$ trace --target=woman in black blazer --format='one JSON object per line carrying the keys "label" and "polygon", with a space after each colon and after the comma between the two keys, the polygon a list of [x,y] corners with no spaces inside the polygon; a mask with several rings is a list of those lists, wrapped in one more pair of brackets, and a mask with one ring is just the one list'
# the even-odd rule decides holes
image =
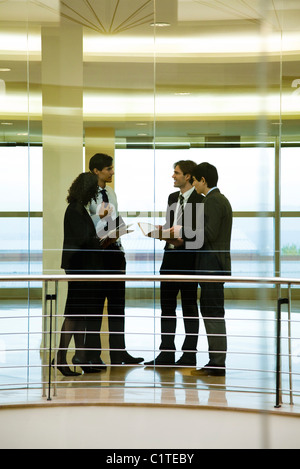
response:
{"label": "woman in black blazer", "polygon": [[[99,274],[103,268],[99,239],[96,234],[95,228],[86,207],[92,199],[96,198],[98,191],[97,177],[89,171],[79,175],[72,184],[69,190],[67,200],[69,204],[64,215],[64,237],[61,267],[69,274]],[[65,309],[65,317],[61,332],[61,336],[57,358],[57,367],[64,376],[75,376],[80,374],[70,370],[67,363],[67,351],[73,335],[76,349],[76,364],[89,365],[81,368],[86,372],[92,372],[99,371],[105,367],[91,368],[92,364],[87,362],[85,358],[84,343],[85,333],[93,331],[93,322],[89,315],[99,314],[99,296],[101,288],[100,282],[87,281],[68,282],[68,291]]]}

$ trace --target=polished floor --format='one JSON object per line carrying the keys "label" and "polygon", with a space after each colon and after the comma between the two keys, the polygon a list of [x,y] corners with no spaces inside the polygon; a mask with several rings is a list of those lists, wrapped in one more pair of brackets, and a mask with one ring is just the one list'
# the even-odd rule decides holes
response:
{"label": "polished floor", "polygon": [[[0,305],[0,407],[19,405],[105,404],[163,405],[168,406],[203,406],[278,412],[287,412],[294,415],[300,415],[300,323],[298,319],[300,310],[300,302],[293,302],[291,322],[292,380],[292,396],[290,393],[288,335],[287,313],[283,311],[282,339],[282,406],[275,410],[276,397],[275,393],[276,385],[276,325],[275,318],[276,302],[269,301],[259,306],[256,301],[231,301],[226,303],[227,332],[228,336],[228,353],[226,377],[206,377],[194,376],[191,368],[175,368],[165,367],[147,368],[142,365],[134,366],[110,366],[107,352],[102,352],[107,364],[107,370],[101,373],[85,374],[75,378],[66,378],[52,370],[50,376],[52,386],[48,386],[48,368],[44,367],[44,375],[42,379],[41,356],[40,352],[42,324],[40,301],[32,301],[29,306],[21,301],[10,302],[1,300]],[[142,356],[147,360],[151,360],[159,347],[160,327],[159,304],[145,300],[127,301],[126,318],[126,341],[128,350],[135,356]],[[202,320],[201,323],[198,350],[197,366],[200,367],[207,362],[207,345]],[[178,358],[181,354],[180,350],[184,332],[180,308],[178,312],[177,342]],[[103,332],[103,344],[107,336]]]}

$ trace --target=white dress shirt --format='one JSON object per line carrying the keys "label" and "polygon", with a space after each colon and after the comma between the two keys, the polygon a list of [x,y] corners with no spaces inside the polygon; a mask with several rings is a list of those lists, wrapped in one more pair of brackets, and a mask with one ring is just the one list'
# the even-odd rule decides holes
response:
{"label": "white dress shirt", "polygon": [[[100,219],[99,214],[101,206],[103,202],[103,197],[101,193],[103,189],[99,186],[99,193],[98,191],[97,201],[92,200],[89,206],[89,212],[94,223],[97,233],[100,233],[105,227],[107,222],[106,222],[105,218]],[[118,205],[116,193],[114,191],[110,186],[106,186],[104,190],[106,190],[110,206],[113,208],[112,212],[110,216],[114,220],[118,217]]]}
{"label": "white dress shirt", "polygon": [[183,196],[184,200],[183,201],[183,210],[190,196],[195,189],[193,186],[191,189],[187,191],[182,194],[181,191],[178,200],[174,217],[174,225],[177,225],[178,217],[178,212],[180,212],[180,196]]}

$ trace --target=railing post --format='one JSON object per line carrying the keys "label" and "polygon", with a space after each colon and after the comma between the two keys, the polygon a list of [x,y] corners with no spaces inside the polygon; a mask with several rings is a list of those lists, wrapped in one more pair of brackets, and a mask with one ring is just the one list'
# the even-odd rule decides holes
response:
{"label": "railing post", "polygon": [[54,359],[55,363],[54,372],[54,391],[53,395],[56,396],[57,394],[57,365],[57,352],[58,346],[57,341],[58,321],[58,283],[59,282],[55,281],[55,308],[54,335],[54,353],[55,357]]}
{"label": "railing post", "polygon": [[52,356],[52,320],[53,316],[52,305],[53,300],[56,300],[56,295],[54,294],[47,294],[46,296],[46,300],[50,300],[50,313],[49,320],[50,318],[49,333],[49,349],[48,370],[48,396],[47,400],[51,402],[51,376]]}
{"label": "railing post", "polygon": [[48,282],[49,281],[45,280],[44,292],[43,319],[43,330],[42,343],[43,351],[42,370],[43,392],[43,397],[46,397],[46,370],[44,365],[46,365],[46,354],[47,338],[46,334],[47,328],[47,302],[48,286]]}
{"label": "railing post", "polygon": [[288,304],[289,302],[288,298],[279,298],[277,302],[277,330],[276,353],[276,403],[275,408],[280,408],[281,406],[281,305],[284,304]]}
{"label": "railing post", "polygon": [[293,405],[293,389],[292,368],[292,356],[291,335],[291,284],[288,284],[288,300],[289,298],[288,307],[288,335],[289,363],[289,384],[290,390],[289,388],[290,396],[290,405]]}

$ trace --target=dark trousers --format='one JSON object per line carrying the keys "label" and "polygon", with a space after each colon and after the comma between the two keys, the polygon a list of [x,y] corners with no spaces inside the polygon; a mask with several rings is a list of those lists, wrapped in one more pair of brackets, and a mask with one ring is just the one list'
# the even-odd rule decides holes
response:
{"label": "dark trousers", "polygon": [[100,331],[102,323],[103,312],[105,300],[107,299],[107,308],[109,332],[109,340],[110,356],[118,350],[125,350],[125,339],[124,335],[125,323],[125,317],[124,313],[125,307],[125,282],[101,282],[101,294],[99,299],[98,297],[98,308],[101,313],[93,318],[88,322],[85,345],[88,350],[88,359],[94,361],[98,360],[101,352],[101,342]]}
{"label": "dark trousers", "polygon": [[175,336],[177,320],[176,318],[177,298],[180,291],[185,331],[185,339],[182,348],[183,351],[196,351],[197,347],[199,327],[199,316],[197,302],[197,291],[198,283],[181,282],[161,282],[160,296],[161,298],[161,341],[160,350],[175,350]]}
{"label": "dark trousers", "polygon": [[225,367],[227,344],[224,303],[224,283],[214,283],[207,282],[203,283],[200,283],[201,290],[200,303],[200,308],[206,331],[209,349],[209,364],[220,367]]}
{"label": "dark trousers", "polygon": [[[99,315],[94,317],[87,326],[86,340],[85,343],[86,347],[89,351],[87,360],[98,361],[101,351],[101,344],[100,331],[102,323],[103,312],[105,300],[107,299],[108,325],[109,327],[109,337],[110,357],[118,354],[117,350],[125,350],[125,339],[124,335],[125,323],[125,282],[98,282],[100,289],[98,300]],[[112,246],[103,252],[105,270],[101,273],[110,275],[117,274],[125,274],[126,268],[126,262],[124,253],[118,246]]]}

